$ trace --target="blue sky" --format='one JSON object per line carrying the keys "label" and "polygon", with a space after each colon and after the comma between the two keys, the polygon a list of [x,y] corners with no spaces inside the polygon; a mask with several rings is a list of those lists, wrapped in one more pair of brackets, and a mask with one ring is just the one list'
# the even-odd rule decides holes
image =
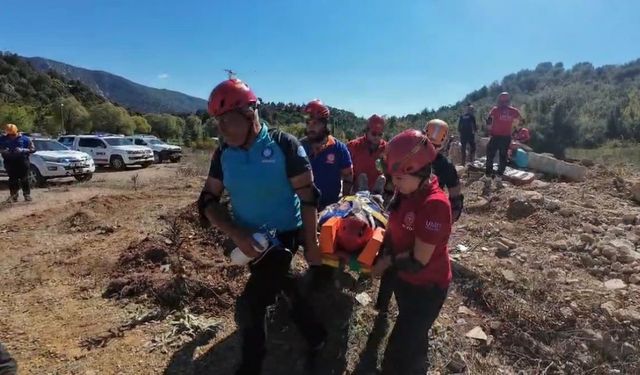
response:
{"label": "blue sky", "polygon": [[264,100],[302,103],[317,97],[329,104],[367,116],[372,113],[401,115],[456,102],[469,92],[504,76],[543,61],[563,62],[567,68],[579,61],[589,61],[596,65],[624,63],[640,57],[640,0],[406,0],[264,1],[244,0],[211,1],[199,0],[163,1],[137,0],[1,0],[0,49],[28,56],[41,56],[88,68],[108,71],[149,86],[172,89],[205,99],[214,85],[225,78],[224,68],[233,68]]}

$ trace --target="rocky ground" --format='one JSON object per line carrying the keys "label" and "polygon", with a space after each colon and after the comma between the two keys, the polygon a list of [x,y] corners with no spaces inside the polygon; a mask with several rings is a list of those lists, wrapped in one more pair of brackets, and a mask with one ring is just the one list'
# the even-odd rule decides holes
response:
{"label": "rocky ground", "polygon": [[[90,184],[57,184],[35,193],[36,203],[0,208],[0,231],[3,283],[0,294],[0,340],[7,345],[27,374],[232,374],[238,355],[238,340],[233,312],[235,300],[247,276],[245,268],[230,266],[221,254],[224,239],[215,231],[202,228],[193,206],[206,169],[206,156],[192,156],[182,165],[163,165],[144,170],[99,174]],[[627,374],[640,373],[640,206],[633,200],[637,177],[631,169],[593,166],[585,183],[569,183],[543,178],[524,188],[511,186],[482,198],[478,174],[464,172],[468,210],[456,225],[450,244],[455,274],[447,302],[431,334],[431,373],[508,374]],[[331,331],[317,374],[375,374],[393,318],[380,319],[366,297],[375,298],[378,282],[357,284],[354,275],[342,273],[330,289],[314,296],[314,303]],[[303,374],[303,342],[287,318],[281,302],[270,314],[269,355],[265,364],[265,374]],[[303,260],[296,258],[296,270],[304,272]]]}

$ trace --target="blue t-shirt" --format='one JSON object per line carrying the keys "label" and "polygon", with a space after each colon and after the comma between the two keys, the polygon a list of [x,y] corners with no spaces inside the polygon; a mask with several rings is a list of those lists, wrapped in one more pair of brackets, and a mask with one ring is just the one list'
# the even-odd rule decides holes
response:
{"label": "blue t-shirt", "polygon": [[346,145],[333,137],[329,136],[326,143],[321,151],[313,155],[311,143],[304,137],[301,142],[310,158],[314,177],[314,182],[320,191],[321,195],[319,210],[338,201],[341,191],[341,185],[342,179],[341,170],[352,167],[352,162],[350,154]]}
{"label": "blue t-shirt", "polygon": [[223,144],[214,152],[208,176],[221,180],[230,196],[233,218],[240,225],[252,230],[258,230],[265,226],[269,229],[274,229],[280,232],[295,230],[302,225],[300,202],[290,183],[289,179],[311,170],[309,161],[303,148],[295,137],[274,129],[269,130],[264,123],[254,142],[248,150]]}
{"label": "blue t-shirt", "polygon": [[13,158],[15,159],[28,157],[28,153],[14,153],[13,151],[17,148],[28,149],[31,142],[30,138],[23,135],[19,135],[12,139],[5,135],[1,135],[0,138],[0,150],[6,149],[10,152],[6,153],[2,153],[4,158]]}

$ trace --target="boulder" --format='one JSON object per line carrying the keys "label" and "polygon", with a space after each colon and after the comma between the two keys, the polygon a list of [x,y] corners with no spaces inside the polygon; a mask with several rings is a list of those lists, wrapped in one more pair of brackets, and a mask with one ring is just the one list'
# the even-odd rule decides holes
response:
{"label": "boulder", "polygon": [[507,210],[506,215],[509,220],[517,220],[529,217],[533,214],[538,210],[537,206],[530,201],[520,197],[514,197],[509,200],[509,202]]}
{"label": "boulder", "polygon": [[604,285],[607,290],[615,290],[622,289],[626,288],[626,284],[620,279],[611,279],[604,282]]}

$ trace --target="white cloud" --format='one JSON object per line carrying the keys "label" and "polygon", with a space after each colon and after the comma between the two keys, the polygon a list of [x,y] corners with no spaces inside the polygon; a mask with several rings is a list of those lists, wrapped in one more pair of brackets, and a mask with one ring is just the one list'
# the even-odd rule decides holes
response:
{"label": "white cloud", "polygon": [[165,73],[162,73],[158,75],[157,78],[160,79],[165,79],[169,78],[169,74]]}

